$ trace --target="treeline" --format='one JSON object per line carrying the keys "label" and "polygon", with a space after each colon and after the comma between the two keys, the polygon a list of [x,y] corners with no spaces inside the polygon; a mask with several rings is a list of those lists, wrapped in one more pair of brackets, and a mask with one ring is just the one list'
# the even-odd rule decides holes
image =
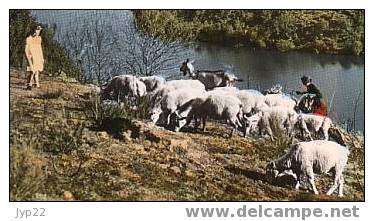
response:
{"label": "treeline", "polygon": [[134,13],[138,27],[143,31],[161,38],[187,41],[192,42],[206,42],[224,45],[229,45],[238,47],[242,46],[246,46],[277,49],[281,51],[300,50],[318,53],[364,55],[364,10],[135,10]]}
{"label": "treeline", "polygon": [[57,76],[63,73],[68,77],[71,77],[79,80],[81,75],[81,70],[74,63],[70,57],[68,51],[64,48],[53,38],[56,31],[56,27],[48,27],[42,24],[39,24],[31,14],[29,10],[10,10],[10,17],[9,36],[10,46],[9,50],[10,62],[10,67],[20,68],[26,70],[27,62],[25,55],[25,47],[26,39],[31,32],[34,31],[35,25],[42,25],[43,29],[41,33],[43,53],[45,62],[44,72],[53,76]]}

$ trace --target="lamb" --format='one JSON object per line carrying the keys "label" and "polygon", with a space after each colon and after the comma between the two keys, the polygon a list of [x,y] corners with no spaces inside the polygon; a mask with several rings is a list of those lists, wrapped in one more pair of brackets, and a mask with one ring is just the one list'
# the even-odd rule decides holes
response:
{"label": "lamb", "polygon": [[159,76],[148,76],[146,77],[139,77],[139,80],[143,82],[146,86],[147,90],[147,92],[151,92],[157,90],[163,86],[166,82],[164,78]]}
{"label": "lamb", "polygon": [[151,118],[154,123],[156,123],[159,119],[162,113],[163,117],[164,115],[163,119],[166,119],[166,124],[167,126],[170,122],[170,117],[169,119],[170,114],[176,111],[178,107],[182,105],[188,101],[197,97],[199,97],[203,96],[204,92],[205,91],[191,89],[187,90],[183,88],[178,90],[172,91],[166,95],[161,99],[160,103],[156,105],[153,109],[153,112]]}
{"label": "lamb", "polygon": [[137,98],[142,97],[146,94],[146,87],[144,83],[137,79],[137,77],[132,75],[120,75],[113,78],[101,92],[102,92],[102,98],[105,99],[116,99],[120,101],[124,101],[125,99],[129,97],[133,97]]}
{"label": "lamb", "polygon": [[291,97],[284,94],[267,94],[265,97],[265,102],[268,106],[272,107],[273,106],[281,106],[293,109],[295,108],[297,102],[291,98]]}
{"label": "lamb", "polygon": [[[202,119],[203,127],[203,131],[205,131],[206,125],[206,121],[208,117],[213,119],[220,120],[224,120],[230,124],[233,128],[230,134],[230,138],[238,128],[242,128],[242,122],[241,124],[243,114],[242,109],[242,105],[240,101],[237,97],[230,95],[224,94],[218,95],[220,94],[212,94],[208,96],[204,101],[200,100],[197,100],[189,105],[191,105],[190,110],[187,116],[187,123],[193,118],[198,118]],[[176,112],[180,115],[182,113]]]}
{"label": "lamb", "polygon": [[331,172],[333,172],[333,176],[334,182],[326,194],[330,195],[338,188],[338,194],[341,198],[343,195],[343,187],[344,181],[343,172],[348,160],[349,149],[331,141],[317,140],[316,141],[302,142],[292,145],[286,154],[278,159],[271,162],[266,166],[266,176],[270,182],[275,179],[282,171],[291,170],[297,176],[297,182],[295,187],[298,191],[300,185],[301,175],[306,175],[310,184],[311,183],[314,194],[318,194],[318,191],[315,185],[314,178],[314,174],[321,174]]}
{"label": "lamb", "polygon": [[329,118],[324,116],[309,114],[300,113],[298,116],[297,121],[298,125],[300,125],[302,133],[306,133],[306,137],[307,137],[311,140],[313,140],[311,133],[309,129],[311,129],[314,134],[316,134],[320,132],[322,132],[325,140],[329,139],[328,129],[329,130],[332,124],[332,120]]}

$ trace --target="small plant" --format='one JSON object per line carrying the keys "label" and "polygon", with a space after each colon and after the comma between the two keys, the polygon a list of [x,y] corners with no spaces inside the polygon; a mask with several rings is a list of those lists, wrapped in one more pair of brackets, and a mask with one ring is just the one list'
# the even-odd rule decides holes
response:
{"label": "small plant", "polygon": [[84,139],[83,138],[83,134],[84,124],[80,122],[76,123],[67,119],[46,119],[44,123],[42,131],[43,137],[43,142],[42,149],[43,151],[52,155],[70,154],[74,151],[80,152],[82,149]]}
{"label": "small plant", "polygon": [[254,150],[262,150],[259,152],[255,154],[259,154],[260,160],[266,161],[280,156],[284,153],[285,150],[289,148],[293,141],[293,138],[288,135],[282,127],[281,129],[279,122],[279,117],[272,115],[269,121],[270,123],[270,127],[273,133],[273,140],[267,139],[258,139],[253,141],[253,145],[255,146]]}

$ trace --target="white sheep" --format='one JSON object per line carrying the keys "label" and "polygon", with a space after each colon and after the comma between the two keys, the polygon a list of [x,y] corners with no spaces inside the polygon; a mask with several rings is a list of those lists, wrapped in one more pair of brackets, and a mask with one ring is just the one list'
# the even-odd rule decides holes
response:
{"label": "white sheep", "polygon": [[281,106],[293,109],[295,108],[297,102],[291,98],[291,97],[284,94],[268,94],[266,95],[265,96],[265,102],[268,106],[272,107],[273,106]]}
{"label": "white sheep", "polygon": [[232,131],[230,132],[230,138],[238,128],[242,128],[242,122],[241,124],[243,114],[242,109],[242,105],[240,101],[237,97],[223,93],[224,94],[212,94],[208,96],[205,100],[198,100],[193,103],[191,103],[192,107],[189,112],[187,117],[189,122],[193,118],[198,118],[202,120],[203,126],[203,131],[205,131],[206,125],[206,119],[211,118],[217,120],[224,120],[233,127]]}
{"label": "white sheep", "polygon": [[139,77],[139,80],[143,82],[146,86],[147,90],[147,92],[149,92],[157,90],[163,86],[166,82],[166,81],[163,77],[157,76],[149,76],[145,77]]}
{"label": "white sheep", "polygon": [[318,135],[318,133],[322,132],[325,140],[329,139],[328,131],[330,128],[332,124],[332,120],[330,118],[323,116],[311,114],[307,114],[301,113],[298,116],[297,123],[300,127],[301,130],[304,135],[304,133],[306,134],[305,138],[310,138],[308,139],[313,140],[310,130],[315,134]]}
{"label": "white sheep", "polygon": [[184,127],[189,125],[193,118],[194,120],[195,118],[195,129],[197,129],[198,125],[198,121],[197,117],[198,111],[203,103],[204,103],[207,97],[203,95],[203,97],[196,98],[189,101],[179,107],[178,108],[174,113],[170,115],[170,124],[172,129],[177,132]]}
{"label": "white sheep", "polygon": [[287,153],[278,159],[271,162],[266,166],[266,176],[269,181],[275,179],[282,171],[291,170],[296,176],[297,182],[295,187],[298,191],[302,175],[306,175],[310,184],[311,184],[314,193],[318,195],[318,191],[315,185],[314,178],[314,174],[321,174],[331,172],[333,172],[333,176],[334,182],[326,194],[331,195],[339,186],[338,194],[341,198],[343,195],[343,187],[344,181],[343,172],[348,160],[349,149],[331,141],[315,140],[316,141],[302,142],[292,145]]}
{"label": "white sheep", "polygon": [[169,93],[176,90],[180,89],[193,90],[199,90],[203,92],[205,92],[205,87],[200,81],[196,80],[171,80],[173,81],[168,81],[159,88],[156,90],[148,94],[148,99],[153,102],[153,106],[157,105],[163,97],[164,97]]}
{"label": "white sheep", "polygon": [[166,119],[166,124],[167,126],[170,122],[170,117],[169,119],[170,114],[176,111],[178,107],[182,105],[190,100],[198,97],[202,97],[205,91],[198,90],[192,89],[185,89],[183,88],[178,90],[172,91],[164,96],[158,104],[153,108],[151,118],[154,123],[156,123],[159,119],[162,114],[163,118],[161,119]]}
{"label": "white sheep", "polygon": [[255,128],[258,128],[259,134],[263,133],[269,135],[273,141],[273,132],[271,126],[276,124],[277,122],[277,126],[281,129],[285,129],[288,135],[290,135],[294,126],[297,121],[298,114],[292,109],[286,107],[280,106],[276,106],[272,107],[263,108],[258,112],[249,117],[245,115],[243,116],[245,124],[245,135],[249,133],[254,131]]}
{"label": "white sheep", "polygon": [[136,98],[143,97],[146,93],[146,87],[144,83],[137,79],[137,77],[132,75],[118,75],[120,76],[115,76],[106,86],[101,92],[102,92],[102,98],[105,99],[115,99],[120,101],[124,101],[126,99],[130,97]]}

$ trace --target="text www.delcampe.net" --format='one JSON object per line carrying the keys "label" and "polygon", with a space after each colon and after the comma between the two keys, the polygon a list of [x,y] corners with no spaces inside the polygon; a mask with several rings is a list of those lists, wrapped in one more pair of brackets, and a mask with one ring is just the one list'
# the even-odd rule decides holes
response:
{"label": "text www.delcampe.net", "polygon": [[215,217],[240,217],[251,217],[262,218],[277,217],[281,218],[285,217],[296,218],[300,218],[304,221],[306,218],[315,217],[335,218],[346,217],[350,217],[359,218],[359,208],[355,205],[351,207],[341,208],[334,207],[326,208],[318,208],[278,207],[267,207],[260,205],[256,207],[248,207],[247,205],[243,205],[243,206],[236,209],[219,207],[205,207],[185,208],[185,210],[187,217],[196,218],[204,217],[208,218]]}

